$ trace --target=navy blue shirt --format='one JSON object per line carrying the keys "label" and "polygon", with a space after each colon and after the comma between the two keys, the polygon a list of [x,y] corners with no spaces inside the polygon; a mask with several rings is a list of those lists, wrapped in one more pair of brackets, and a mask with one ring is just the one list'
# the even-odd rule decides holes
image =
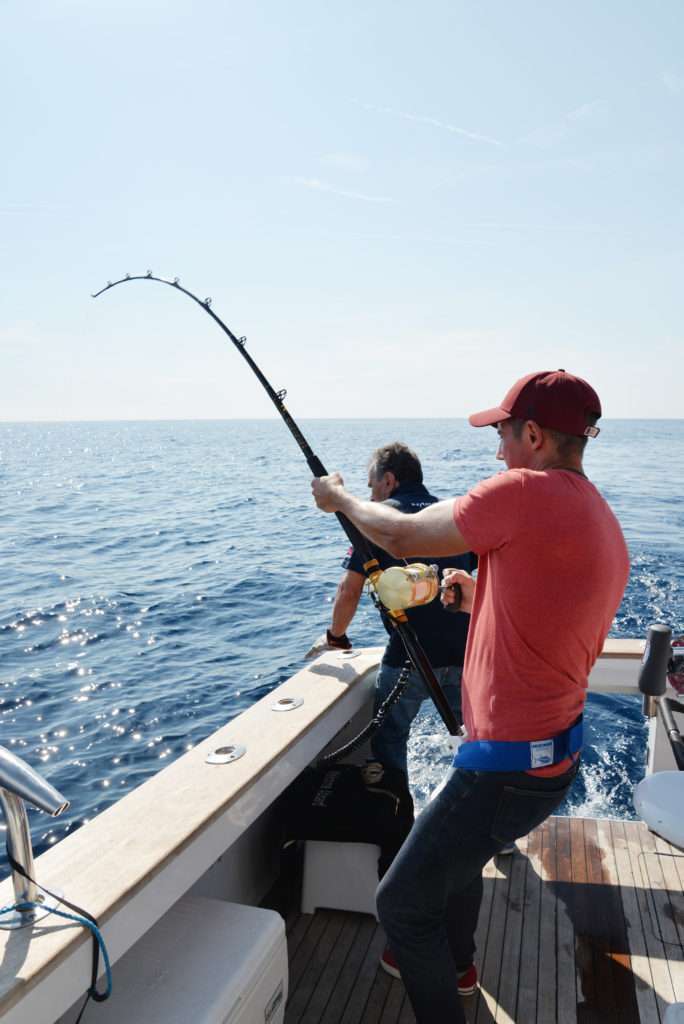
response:
{"label": "navy blue shirt", "polygon": [[[407,610],[406,614],[422,645],[433,668],[463,665],[470,616],[463,613],[454,614],[445,610],[437,597],[432,603]],[[406,483],[400,485],[384,503],[406,514],[415,513],[439,500],[427,491],[423,484]],[[405,561],[437,564],[441,570],[448,567],[459,568],[471,572],[477,567],[477,556],[471,553],[437,558],[428,555],[417,555],[409,557]],[[394,667],[403,666],[407,657],[401,637],[386,620],[385,626],[390,636],[383,659],[386,664]],[[371,543],[371,548],[382,570],[394,565],[405,565],[404,559],[397,559]],[[344,568],[365,575],[363,568],[365,559],[352,547],[343,563]]]}

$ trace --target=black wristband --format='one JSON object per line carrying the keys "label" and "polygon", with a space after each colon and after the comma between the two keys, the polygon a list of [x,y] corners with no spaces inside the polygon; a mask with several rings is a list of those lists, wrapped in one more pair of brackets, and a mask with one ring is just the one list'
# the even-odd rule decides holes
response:
{"label": "black wristband", "polygon": [[329,646],[346,650],[352,648],[352,644],[345,632],[341,636],[336,636],[328,629],[326,632],[326,641]]}

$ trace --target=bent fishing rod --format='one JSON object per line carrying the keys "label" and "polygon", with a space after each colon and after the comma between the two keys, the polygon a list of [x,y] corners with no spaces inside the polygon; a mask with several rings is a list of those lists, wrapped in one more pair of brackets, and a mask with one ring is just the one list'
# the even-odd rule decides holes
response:
{"label": "bent fishing rod", "polygon": [[[180,284],[179,278],[165,279],[156,276],[149,270],[143,275],[127,275],[116,281],[112,281],[91,296],[96,298],[112,288],[129,281],[148,280],[167,285],[189,297],[213,319],[227,336],[248,364],[262,385],[305,457],[312,474],[316,477],[327,476],[327,470],[311,448],[284,404],[286,390],[275,391],[266,377],[246,349],[246,337],[237,337],[211,308],[211,297],[201,299]],[[456,736],[459,732],[459,724],[434,673],[427,656],[404,610],[391,610],[387,617],[402,639],[409,660],[423,680],[438,711],[449,733]],[[379,564],[372,551],[369,541],[343,513],[335,512],[336,516],[353,547],[360,553],[364,560],[363,570],[371,585],[371,594],[376,604],[374,585],[381,573]]]}

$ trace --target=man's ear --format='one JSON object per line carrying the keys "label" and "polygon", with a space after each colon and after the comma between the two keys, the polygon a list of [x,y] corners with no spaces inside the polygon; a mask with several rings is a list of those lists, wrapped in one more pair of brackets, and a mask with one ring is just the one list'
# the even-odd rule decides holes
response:
{"label": "man's ear", "polygon": [[395,475],[392,471],[386,471],[383,477],[383,483],[387,487],[388,495],[393,493],[397,487],[399,483]]}
{"label": "man's ear", "polygon": [[535,450],[539,449],[544,444],[544,434],[542,428],[535,421],[529,420],[525,422],[525,429],[529,443],[532,449]]}

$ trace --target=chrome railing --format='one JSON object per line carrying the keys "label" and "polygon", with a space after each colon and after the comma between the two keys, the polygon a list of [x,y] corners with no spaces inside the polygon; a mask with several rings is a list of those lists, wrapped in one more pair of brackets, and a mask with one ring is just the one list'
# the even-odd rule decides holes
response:
{"label": "chrome railing", "polygon": [[[24,801],[54,816],[58,815],[68,808],[70,802],[26,762],[0,745],[0,802],[3,808],[7,826],[7,847],[12,857],[30,878],[25,878],[18,870],[12,869],[13,885],[16,904],[38,902],[36,884],[32,880],[35,874],[31,838]],[[36,917],[36,911],[28,909],[20,912],[21,923],[30,924]]]}

